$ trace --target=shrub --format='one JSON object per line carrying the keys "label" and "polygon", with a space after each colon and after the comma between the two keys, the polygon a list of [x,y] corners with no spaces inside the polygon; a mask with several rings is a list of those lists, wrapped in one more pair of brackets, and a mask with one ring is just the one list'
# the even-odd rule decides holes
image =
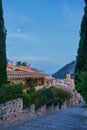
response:
{"label": "shrub", "polygon": [[66,99],[68,97],[68,93],[62,89],[56,89],[57,95],[59,98]]}
{"label": "shrub", "polygon": [[45,104],[48,106],[50,106],[53,102],[55,97],[53,92],[50,88],[46,88],[44,89],[38,90],[36,93],[35,97],[35,101],[36,109],[39,107],[40,107]]}
{"label": "shrub", "polygon": [[60,107],[67,98],[68,100],[69,94],[69,93],[60,88],[57,88],[51,87],[51,91],[52,89],[56,98],[57,102],[59,102]]}
{"label": "shrub", "polygon": [[3,103],[5,103],[7,101],[19,98],[22,98],[23,94],[23,90],[21,85],[19,84],[11,84],[13,85],[6,84],[2,84],[0,87],[0,104]]}
{"label": "shrub", "polygon": [[67,92],[60,88],[51,88],[53,91],[56,97],[58,97],[64,99],[68,98],[69,95],[68,92]]}
{"label": "shrub", "polygon": [[30,87],[26,92],[27,94],[31,94],[36,92],[36,91],[35,87]]}
{"label": "shrub", "polygon": [[30,105],[35,104],[35,94],[29,94],[31,95],[24,93],[23,96],[23,108],[31,107],[30,106]]}
{"label": "shrub", "polygon": [[[35,96],[36,90],[34,86],[32,85],[27,91],[26,89],[26,93],[23,94],[23,102],[24,106],[22,107],[26,108],[30,106],[31,104],[35,104]],[[31,81],[32,81],[32,80],[31,79]]]}
{"label": "shrub", "polygon": [[24,93],[23,96],[23,108],[29,108],[32,103],[30,95]]}

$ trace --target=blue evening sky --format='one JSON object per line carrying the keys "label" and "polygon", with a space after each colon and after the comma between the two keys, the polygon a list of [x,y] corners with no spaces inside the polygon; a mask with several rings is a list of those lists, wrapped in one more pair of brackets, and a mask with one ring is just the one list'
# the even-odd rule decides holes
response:
{"label": "blue evening sky", "polygon": [[51,74],[55,72],[66,64],[76,59],[77,52],[79,40],[79,34],[80,26],[83,14],[84,4],[84,0],[2,0],[3,2],[3,6],[4,14],[5,24],[7,31],[7,42],[6,40],[7,48],[7,58],[15,63],[15,61],[19,61],[20,60],[24,62],[26,61],[27,63],[31,64],[32,67],[35,67],[49,74]]}

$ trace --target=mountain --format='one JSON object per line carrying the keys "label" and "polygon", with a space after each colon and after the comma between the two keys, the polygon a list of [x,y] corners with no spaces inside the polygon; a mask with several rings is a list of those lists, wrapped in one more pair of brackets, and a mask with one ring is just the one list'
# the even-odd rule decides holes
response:
{"label": "mountain", "polygon": [[62,79],[66,78],[66,74],[71,74],[71,78],[74,78],[74,71],[76,63],[76,61],[73,61],[63,67],[51,76],[55,77],[54,78]]}

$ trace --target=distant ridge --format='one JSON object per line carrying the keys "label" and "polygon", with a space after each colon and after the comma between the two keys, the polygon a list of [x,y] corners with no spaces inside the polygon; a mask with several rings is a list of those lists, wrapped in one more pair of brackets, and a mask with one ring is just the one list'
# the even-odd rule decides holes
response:
{"label": "distant ridge", "polygon": [[66,74],[69,74],[67,73],[71,74],[71,78],[74,78],[74,71],[76,63],[76,61],[73,61],[63,67],[51,76],[55,77],[54,78],[62,79],[66,78]]}

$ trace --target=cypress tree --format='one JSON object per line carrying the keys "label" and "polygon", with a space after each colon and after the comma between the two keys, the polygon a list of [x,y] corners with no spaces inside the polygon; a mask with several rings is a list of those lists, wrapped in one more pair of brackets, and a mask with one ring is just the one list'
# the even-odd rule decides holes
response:
{"label": "cypress tree", "polygon": [[[75,72],[75,79],[76,89],[79,93],[80,92],[84,99],[87,99],[87,98],[84,97],[87,95],[87,93],[85,93],[87,90],[87,86],[86,88],[87,84],[86,82],[84,82],[86,78],[87,68],[87,0],[84,0],[85,4],[84,13],[81,24],[80,35],[79,45],[77,53],[76,61]],[[84,88],[83,86],[85,86],[85,90]]]}
{"label": "cypress tree", "polygon": [[82,20],[80,34],[80,38],[78,51],[77,54],[78,52],[76,60],[75,73],[75,78],[76,84],[78,80],[77,75],[77,73],[80,73],[82,71],[87,71],[87,0],[85,0],[85,5],[86,5],[84,9],[84,14]]}
{"label": "cypress tree", "polygon": [[0,85],[3,84],[7,83],[7,64],[6,51],[6,30],[4,24],[3,11],[2,4],[2,0],[0,0]]}

